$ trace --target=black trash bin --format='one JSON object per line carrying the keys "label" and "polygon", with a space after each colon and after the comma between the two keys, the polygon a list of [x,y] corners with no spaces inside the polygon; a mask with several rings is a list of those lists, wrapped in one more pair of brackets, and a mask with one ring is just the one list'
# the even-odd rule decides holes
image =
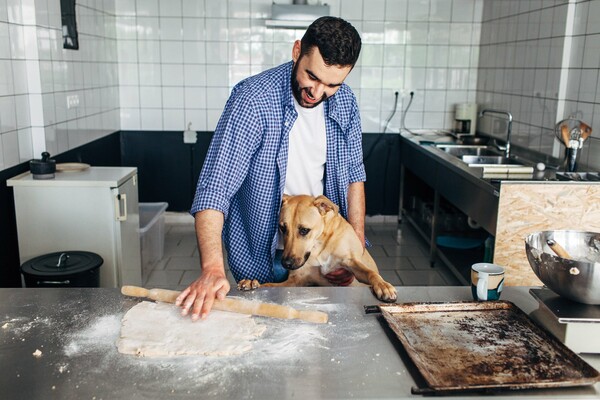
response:
{"label": "black trash bin", "polygon": [[24,263],[21,267],[21,271],[25,281],[25,286],[30,288],[39,287],[99,287],[99,271],[100,267],[103,263],[103,259],[97,254],[84,251],[64,251],[43,255],[32,259]]}

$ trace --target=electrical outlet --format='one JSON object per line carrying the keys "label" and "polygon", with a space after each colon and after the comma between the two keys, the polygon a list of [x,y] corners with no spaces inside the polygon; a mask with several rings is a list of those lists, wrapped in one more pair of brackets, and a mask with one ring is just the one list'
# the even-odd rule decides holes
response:
{"label": "electrical outlet", "polygon": [[72,95],[68,95],[66,99],[67,101],[67,109],[70,109],[75,108],[79,106],[79,96],[76,94]]}
{"label": "electrical outlet", "polygon": [[397,93],[398,92],[400,97],[405,97],[409,96],[412,91],[414,93],[411,89],[403,88],[399,89],[397,89]]}

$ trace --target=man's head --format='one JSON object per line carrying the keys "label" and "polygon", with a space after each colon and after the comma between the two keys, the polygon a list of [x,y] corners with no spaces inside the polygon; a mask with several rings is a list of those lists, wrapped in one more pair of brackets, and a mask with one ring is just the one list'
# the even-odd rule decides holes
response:
{"label": "man's head", "polygon": [[360,36],[356,30],[349,22],[337,17],[326,16],[317,19],[310,25],[301,40],[301,55],[305,55],[309,54],[313,47],[317,47],[325,63],[330,66],[341,66],[353,68],[358,59],[361,48],[361,40]]}
{"label": "man's head", "polygon": [[314,107],[335,93],[339,88],[357,61],[361,47],[361,40],[359,34],[353,26],[342,19],[328,16],[319,18],[310,25],[301,40],[294,43],[292,56],[294,63],[294,67],[292,75],[292,91],[299,104],[303,107],[310,108]]}

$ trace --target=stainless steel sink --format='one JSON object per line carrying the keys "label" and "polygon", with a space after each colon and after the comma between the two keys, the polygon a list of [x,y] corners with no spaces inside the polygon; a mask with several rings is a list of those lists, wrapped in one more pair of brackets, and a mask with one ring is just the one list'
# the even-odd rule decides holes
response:
{"label": "stainless steel sink", "polygon": [[511,158],[507,158],[501,155],[463,155],[461,158],[463,162],[467,163],[469,166],[494,165],[522,165],[521,163]]}
{"label": "stainless steel sink", "polygon": [[484,145],[469,145],[447,144],[438,144],[434,146],[439,150],[455,157],[470,167],[482,169],[483,173],[493,174],[494,173],[510,174],[519,173],[532,173],[533,167],[525,165],[523,162],[512,157],[508,158],[494,146]]}
{"label": "stainless steel sink", "polygon": [[488,146],[466,145],[437,145],[438,148],[449,154],[457,157],[468,156],[480,156],[497,155],[501,154],[493,147]]}

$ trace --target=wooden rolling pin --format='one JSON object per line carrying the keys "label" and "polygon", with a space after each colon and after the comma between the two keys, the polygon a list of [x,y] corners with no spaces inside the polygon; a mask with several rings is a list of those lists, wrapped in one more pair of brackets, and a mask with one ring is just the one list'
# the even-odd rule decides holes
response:
{"label": "wooden rolling pin", "polygon": [[[290,307],[274,304],[238,299],[226,298],[222,300],[216,299],[212,308],[217,310],[268,317],[287,319],[298,319],[309,322],[318,323],[327,323],[328,319],[328,314],[320,311],[301,311]],[[171,290],[161,289],[147,289],[135,286],[123,286],[121,290],[121,294],[133,297],[144,297],[152,300],[170,303],[174,303],[180,292]]]}

